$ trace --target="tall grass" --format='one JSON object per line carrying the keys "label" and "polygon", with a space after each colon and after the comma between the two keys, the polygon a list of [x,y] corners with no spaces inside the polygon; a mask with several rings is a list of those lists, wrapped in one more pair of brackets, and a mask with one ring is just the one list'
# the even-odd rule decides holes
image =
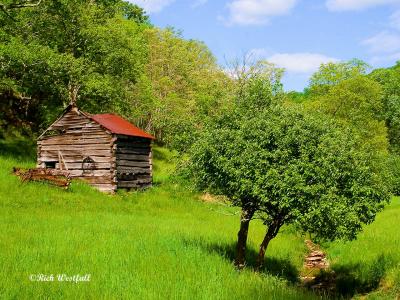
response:
{"label": "tall grass", "polygon": [[346,296],[352,296],[355,294],[365,294],[370,293],[370,299],[383,299],[381,298],[393,299],[400,298],[400,229],[399,225],[400,209],[400,198],[395,197],[388,207],[381,213],[377,217],[376,221],[370,225],[364,227],[364,231],[358,236],[357,240],[350,242],[343,242],[339,241],[326,245],[335,275],[337,288],[339,293]]}
{"label": "tall grass", "polygon": [[[292,234],[284,234],[272,243],[269,255],[269,268],[264,274],[256,274],[250,269],[240,273],[235,270],[232,264],[232,257],[239,216],[232,213],[236,210],[213,203],[205,203],[199,200],[198,196],[173,183],[168,183],[167,177],[174,167],[167,162],[173,157],[162,148],[155,156],[155,187],[143,192],[120,192],[115,195],[105,195],[82,183],[74,182],[68,191],[38,183],[23,183],[9,173],[13,165],[34,166],[32,162],[22,163],[10,158],[0,158],[0,299],[48,299],[57,298],[78,299],[82,298],[103,299],[312,299],[317,297],[311,293],[298,288],[288,281],[296,277],[296,271],[301,267],[304,248],[302,238]],[[91,274],[91,281],[79,283],[61,282],[33,282],[28,278],[32,274],[64,274],[70,275],[81,274]],[[250,234],[250,250],[254,251],[264,232],[262,224],[253,223]]]}
{"label": "tall grass", "polygon": [[[10,173],[13,166],[32,167],[35,163],[20,154],[18,161],[10,155],[0,157],[0,299],[51,299],[55,298],[74,299],[316,299],[322,296],[299,287],[297,280],[305,255],[304,239],[287,228],[272,242],[267,254],[265,271],[259,274],[252,271],[252,260],[266,229],[256,221],[252,222],[249,235],[249,268],[242,272],[237,272],[232,264],[235,242],[239,221],[237,210],[217,203],[203,202],[198,195],[171,181],[169,176],[174,170],[174,154],[158,147],[154,153],[154,187],[142,192],[119,192],[115,195],[103,194],[78,181],[67,191],[39,183],[22,183]],[[335,297],[347,297],[369,293],[370,299],[394,299],[400,290],[400,235],[397,222],[400,211],[400,201],[397,197],[390,206],[378,216],[376,222],[368,226],[355,242],[337,242],[324,245],[332,263],[338,292]],[[73,283],[69,282],[34,282],[29,279],[30,274],[91,274],[90,282]]]}

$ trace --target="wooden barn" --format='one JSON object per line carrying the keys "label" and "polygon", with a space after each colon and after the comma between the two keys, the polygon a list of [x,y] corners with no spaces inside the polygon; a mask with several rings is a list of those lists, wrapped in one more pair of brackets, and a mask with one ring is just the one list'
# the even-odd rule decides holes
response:
{"label": "wooden barn", "polygon": [[72,178],[80,178],[102,191],[113,192],[119,188],[144,188],[152,185],[152,142],[155,138],[117,115],[109,114],[101,114],[91,115],[81,111],[74,105],[69,105],[63,113],[38,139],[38,150],[37,167],[67,170]]}

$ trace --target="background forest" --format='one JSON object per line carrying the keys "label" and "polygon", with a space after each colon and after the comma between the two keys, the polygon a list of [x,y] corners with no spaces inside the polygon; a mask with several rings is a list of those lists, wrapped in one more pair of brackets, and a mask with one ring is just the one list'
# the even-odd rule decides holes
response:
{"label": "background forest", "polygon": [[[36,137],[58,117],[71,101],[75,101],[81,110],[91,113],[116,113],[155,136],[157,145],[170,149],[155,148],[155,182],[165,184],[150,191],[147,210],[142,217],[150,235],[156,222],[148,222],[148,211],[158,211],[171,238],[182,235],[184,240],[176,240],[182,254],[190,248],[197,253],[200,245],[213,253],[217,252],[230,259],[224,266],[231,273],[232,244],[232,223],[225,232],[224,246],[211,244],[220,238],[212,225],[223,220],[205,211],[191,191],[166,179],[178,164],[180,174],[187,175],[203,190],[220,193],[230,198],[235,206],[245,207],[243,200],[255,195],[250,206],[263,197],[267,186],[275,198],[264,207],[257,207],[265,216],[257,226],[257,236],[262,237],[266,224],[269,229],[273,223],[271,211],[282,205],[293,209],[282,221],[267,243],[276,236],[280,227],[288,225],[282,235],[287,247],[288,257],[293,256],[290,239],[296,239],[294,270],[302,268],[303,238],[293,225],[300,226],[302,232],[313,233],[334,250],[329,254],[333,257],[351,253],[340,240],[352,239],[370,223],[389,200],[391,194],[400,194],[400,63],[386,69],[374,69],[358,59],[321,65],[303,92],[285,91],[281,81],[285,71],[266,61],[256,61],[250,53],[221,67],[206,45],[200,41],[184,39],[179,30],[157,28],[140,7],[121,0],[78,0],[26,1],[18,2],[9,0],[0,2],[0,155],[4,155],[3,164],[9,169],[17,157],[28,158],[31,167]],[[334,271],[342,277],[343,296],[374,291],[381,283],[381,278],[389,278],[390,297],[399,291],[398,261],[392,242],[397,237],[393,231],[386,242],[394,259],[383,257],[382,268],[374,269],[376,256],[372,248],[367,265],[357,262],[347,270],[339,264]],[[193,212],[211,221],[203,240],[189,240],[196,232],[180,232],[189,223],[181,220],[181,215],[187,214],[186,203],[191,203]],[[75,188],[80,198],[74,205],[94,205],[95,209],[109,213],[105,198],[78,184]],[[146,194],[122,195],[115,195],[134,216],[136,205]],[[73,193],[59,196],[47,186],[43,191],[58,199],[60,213],[68,212],[64,199],[75,199]],[[310,201],[333,208],[327,216],[322,208],[314,215],[305,215]],[[12,199],[23,199],[18,193],[17,181],[9,180],[7,170],[0,174],[15,193]],[[276,267],[275,273],[286,272],[283,258],[267,261],[267,268]],[[32,199],[39,207],[48,203],[35,198],[42,186],[23,187],[30,190]],[[314,186],[299,183],[308,175],[306,170],[320,176]],[[9,188],[3,187],[4,205],[13,214],[14,205],[6,196]],[[258,162],[265,161],[276,167],[275,177],[265,172],[266,166]],[[290,298],[314,297],[314,294],[299,295],[291,286]],[[177,211],[173,221],[162,213],[175,207]],[[109,224],[119,216],[121,207],[115,207]],[[97,199],[91,204],[84,203],[86,193]],[[341,210],[331,206],[332,198],[338,203],[343,200]],[[249,282],[255,283],[263,280],[250,273]],[[251,142],[258,151],[242,151]],[[149,265],[155,255],[150,250],[146,255]],[[170,152],[183,154],[177,163]],[[175,274],[169,274],[169,283],[176,285]],[[119,250],[124,254],[123,237],[119,239]],[[364,249],[362,244],[358,249],[358,258],[363,257]],[[374,239],[367,230],[366,239],[372,245]],[[239,298],[248,298],[254,291],[248,290]],[[296,208],[299,193],[305,202]],[[13,229],[13,220],[9,218],[5,227]],[[199,255],[198,260],[187,260],[200,265],[203,258]],[[113,236],[105,234],[110,244],[114,245]],[[121,226],[131,226],[133,220],[126,220]],[[284,201],[288,189],[295,193]],[[193,266],[185,278],[198,278],[191,273]],[[208,282],[207,270],[203,270],[204,282]],[[195,292],[184,288],[189,298]],[[214,289],[209,289],[206,295],[215,295]],[[272,247],[271,258],[279,251]],[[155,281],[146,277],[145,282],[151,284]],[[280,291],[285,294],[285,281]],[[319,158],[322,167],[314,163]],[[250,245],[250,255],[254,250],[254,245]],[[260,260],[264,262],[265,248]],[[209,211],[216,208],[211,203]],[[99,267],[105,262],[100,258]],[[10,262],[18,259],[10,256]],[[114,280],[120,285],[120,277]],[[257,288],[257,296],[263,293]],[[202,227],[196,223],[194,229]],[[90,259],[93,253],[84,257]]]}
{"label": "background forest", "polygon": [[319,71],[313,75],[308,86],[303,93],[295,92],[285,93],[280,82],[283,70],[276,69],[272,65],[254,62],[249,55],[224,67],[218,65],[215,58],[206,45],[199,41],[183,39],[179,31],[172,28],[162,29],[153,26],[145,12],[137,6],[118,0],[108,1],[58,0],[43,2],[34,7],[16,8],[6,3],[2,7],[0,35],[0,132],[1,136],[21,134],[34,136],[51,123],[74,98],[82,109],[91,113],[114,112],[123,116],[142,128],[154,134],[158,142],[180,150],[185,150],[193,141],[197,133],[209,119],[215,117],[223,110],[235,105],[243,95],[246,84],[253,78],[264,75],[264,84],[270,85],[261,92],[270,93],[271,98],[282,97],[286,103],[320,111],[360,129],[360,133],[377,149],[391,152],[394,164],[400,151],[400,106],[399,95],[400,65],[385,69],[372,70],[360,60],[322,65]]}

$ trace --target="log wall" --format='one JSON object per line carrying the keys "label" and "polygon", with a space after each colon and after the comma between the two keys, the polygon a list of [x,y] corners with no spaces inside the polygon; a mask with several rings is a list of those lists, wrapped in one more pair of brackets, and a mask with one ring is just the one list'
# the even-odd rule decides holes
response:
{"label": "log wall", "polygon": [[117,136],[115,148],[117,177],[117,188],[144,188],[152,185],[152,159],[151,140],[143,138],[122,136]]}
{"label": "log wall", "polygon": [[[47,164],[55,163],[55,169],[68,169],[72,177],[82,179],[102,191],[113,192],[116,188],[116,159],[113,151],[115,139],[112,134],[103,128],[98,124],[79,112],[71,110],[60,119],[54,123],[38,141],[38,157],[37,166],[40,168],[45,168]],[[89,157],[94,163],[84,163],[84,159]]]}

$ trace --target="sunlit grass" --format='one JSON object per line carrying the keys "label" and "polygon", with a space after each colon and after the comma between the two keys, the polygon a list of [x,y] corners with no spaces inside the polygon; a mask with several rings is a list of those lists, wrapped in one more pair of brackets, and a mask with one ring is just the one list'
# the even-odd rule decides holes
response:
{"label": "sunlit grass", "polygon": [[[169,179],[174,170],[176,156],[163,148],[156,148],[154,155],[154,187],[145,191],[129,192],[120,191],[115,195],[103,194],[78,181],[74,181],[68,191],[39,183],[23,183],[10,173],[13,166],[34,167],[34,161],[0,156],[0,299],[68,298],[124,299],[318,299],[319,295],[298,286],[297,277],[302,267],[305,251],[304,238],[285,227],[268,248],[265,273],[256,273],[250,268],[265,229],[259,222],[253,221],[250,228],[248,259],[250,266],[243,272],[236,271],[232,264],[236,235],[239,223],[238,209],[215,203],[201,201],[200,196]],[[400,280],[400,234],[397,221],[400,214],[400,201],[397,197],[378,217],[375,223],[368,225],[356,241],[324,244],[336,276],[339,295],[346,296],[369,293],[371,299],[394,299],[399,292]],[[80,274],[91,274],[91,281],[87,283],[45,282],[30,282],[29,274],[63,274],[71,275]]]}
{"label": "sunlit grass", "polygon": [[[155,187],[143,192],[119,192],[115,195],[105,195],[82,183],[74,182],[68,191],[38,183],[21,183],[18,178],[11,175],[11,168],[16,165],[27,167],[34,166],[33,162],[22,163],[10,158],[0,158],[0,230],[2,234],[0,241],[0,298],[8,299],[35,298],[152,299],[309,299],[316,298],[310,293],[299,289],[285,279],[289,273],[301,267],[304,246],[301,238],[291,234],[283,235],[272,243],[268,264],[273,275],[255,273],[250,269],[240,273],[231,265],[239,216],[232,213],[237,209],[200,201],[198,196],[176,184],[168,183],[167,177],[174,170],[171,162],[174,156],[161,148],[155,156]],[[91,274],[91,281],[87,283],[45,282],[30,282],[29,274],[61,274]],[[254,252],[264,232],[264,227],[256,222],[251,227],[250,250]]]}
{"label": "sunlit grass", "polygon": [[400,199],[396,197],[392,199],[392,203],[381,213],[377,217],[376,221],[370,225],[364,227],[364,231],[358,236],[357,240],[349,242],[336,242],[329,244],[327,248],[332,264],[332,269],[335,271],[337,279],[337,287],[342,294],[352,295],[356,293],[364,294],[371,293],[371,299],[381,299],[385,297],[392,299],[400,296],[400,232],[399,228],[400,208]]}

